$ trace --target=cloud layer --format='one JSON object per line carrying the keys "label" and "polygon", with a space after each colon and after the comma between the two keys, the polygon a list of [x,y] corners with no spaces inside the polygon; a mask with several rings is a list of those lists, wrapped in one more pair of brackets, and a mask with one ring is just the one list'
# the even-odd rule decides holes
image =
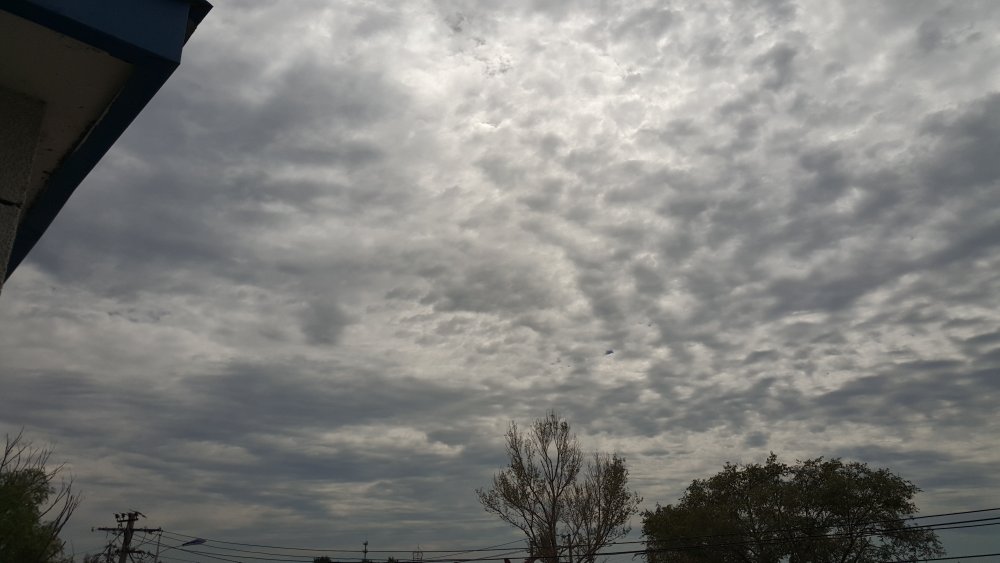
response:
{"label": "cloud layer", "polygon": [[455,0],[384,7],[359,2],[270,5],[220,1],[190,42],[180,69],[80,189],[0,297],[0,423],[54,446],[69,461],[87,498],[70,530],[77,552],[95,551],[102,541],[88,527],[109,524],[111,513],[137,507],[166,529],[208,537],[286,545],[377,545],[404,549],[483,545],[518,538],[479,509],[474,493],[503,462],[502,435],[510,419],[526,422],[554,408],[571,420],[587,447],[619,451],[630,460],[635,486],[650,505],[674,501],[687,482],[733,461],[757,461],[772,450],[785,457],[843,456],[893,468],[926,490],[919,501],[927,512],[1000,505],[995,471],[1000,397],[1000,206],[999,8],[988,3],[654,2],[467,2]]}

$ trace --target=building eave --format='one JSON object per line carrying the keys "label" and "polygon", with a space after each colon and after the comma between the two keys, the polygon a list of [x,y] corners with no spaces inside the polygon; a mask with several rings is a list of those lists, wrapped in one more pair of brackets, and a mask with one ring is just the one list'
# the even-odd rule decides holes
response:
{"label": "building eave", "polygon": [[6,277],[10,276],[43,235],[75,190],[163,85],[180,63],[183,46],[211,8],[211,4],[203,0],[101,0],[97,3],[73,0],[3,0],[0,9],[46,28],[55,33],[90,46],[130,65],[130,70],[107,105],[94,111],[99,117],[75,135],[76,140],[51,170],[45,170],[44,183],[23,209],[6,268]]}

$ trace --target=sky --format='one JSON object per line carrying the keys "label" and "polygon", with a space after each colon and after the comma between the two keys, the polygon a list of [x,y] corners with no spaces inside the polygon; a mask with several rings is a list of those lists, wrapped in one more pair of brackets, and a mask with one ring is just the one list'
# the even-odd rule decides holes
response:
{"label": "sky", "polygon": [[[0,295],[0,428],[53,447],[85,498],[64,534],[77,554],[98,552],[105,538],[90,527],[114,525],[114,513],[135,509],[148,516],[140,524],[198,537],[270,545],[412,550],[485,546],[516,541],[517,533],[483,511],[474,495],[505,462],[503,435],[512,419],[523,426],[553,409],[570,421],[585,449],[621,453],[645,508],[675,502],[692,479],[710,476],[728,462],[839,457],[889,468],[923,489],[916,500],[925,514],[1000,506],[1000,309],[1000,2],[813,1],[645,2],[543,0],[337,1],[256,2],[219,0],[185,48],[182,65],[78,190]],[[952,555],[1000,550],[988,529],[944,537]]]}

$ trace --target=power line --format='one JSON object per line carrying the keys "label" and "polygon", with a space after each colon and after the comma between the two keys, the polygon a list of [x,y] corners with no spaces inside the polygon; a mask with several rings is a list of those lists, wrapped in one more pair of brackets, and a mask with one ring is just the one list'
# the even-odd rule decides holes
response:
{"label": "power line", "polygon": [[[178,558],[172,556],[160,555],[158,559],[163,559],[182,562],[187,563],[202,563],[188,559]],[[155,562],[158,563],[160,562]]]}
{"label": "power line", "polygon": [[907,519],[920,519],[940,517],[958,515],[962,515],[987,512],[1000,511],[1000,507],[996,507],[992,508],[987,508],[953,512],[924,515],[916,515],[907,517]]}
{"label": "power line", "polygon": [[353,549],[315,548],[280,546],[228,541],[202,537],[164,530],[164,533],[185,538],[204,539],[208,542],[253,547],[276,549],[280,549],[292,551],[327,552],[352,553],[361,553],[363,550]]}
{"label": "power line", "polygon": [[[916,529],[934,530],[941,529],[958,529],[978,527],[1000,525],[1000,517],[988,519],[993,521],[986,524],[951,525],[963,522],[944,523],[919,527],[906,527],[876,530],[852,532],[843,532],[787,537],[783,538],[779,537],[756,540],[746,540],[734,542],[712,544],[708,543],[684,546],[649,548],[642,550],[629,550],[617,552],[606,552],[602,555],[609,555],[630,554],[651,552],[653,553],[692,549],[732,547],[755,544],[772,544],[789,543],[812,539],[836,539],[857,536],[862,536],[866,537]],[[673,537],[669,543],[674,543],[683,540],[711,538],[720,536]],[[747,534],[738,534],[742,537]],[[725,534],[729,536],[734,534]]]}
{"label": "power line", "polygon": [[[866,533],[845,533],[823,534],[781,538],[772,538],[757,540],[748,540],[724,543],[687,545],[657,548],[648,548],[644,550],[629,550],[613,552],[600,552],[596,555],[606,556],[611,555],[632,555],[648,553],[663,553],[675,551],[686,551],[702,549],[718,549],[738,547],[757,544],[770,545],[785,543],[793,543],[808,540],[839,539],[855,536],[872,536],[887,533],[917,529],[935,530],[939,528],[944,529],[957,529],[1000,525],[1000,521],[994,521],[986,524],[950,525],[955,523],[945,523],[934,525],[928,525],[924,527],[910,527],[870,531]],[[999,517],[986,520],[1000,520]],[[675,538],[680,541],[685,538]]]}
{"label": "power line", "polygon": [[[171,531],[164,530],[163,533],[185,538],[200,539],[215,543],[291,551],[325,552],[330,553],[361,553],[362,550],[354,549],[320,548],[283,546],[228,541],[207,538]],[[880,520],[863,522],[858,525],[868,525],[882,523],[954,516],[988,512],[1000,511],[1000,507],[911,516],[902,519],[892,520]],[[524,540],[519,539],[507,543],[483,548],[440,550],[422,550],[426,553],[443,553],[437,559],[449,558],[450,555],[456,555],[466,553],[496,551],[502,551],[501,547]],[[710,538],[714,537],[737,536],[742,534],[734,533],[703,536],[692,536],[684,539]],[[371,553],[412,553],[409,549],[375,550]],[[649,539],[624,542],[612,542],[607,545],[623,545],[648,543]],[[807,526],[788,528],[774,531],[789,531],[806,528]]]}
{"label": "power line", "polygon": [[[197,551],[190,550],[178,547],[177,550],[182,552],[187,553],[198,555],[231,563],[242,563],[241,561]],[[278,562],[283,561],[287,561],[289,560],[269,559],[266,561],[273,561]],[[297,559],[294,563],[300,563]]]}
{"label": "power line", "polygon": [[[597,552],[598,556],[629,555],[696,549],[713,549],[737,547],[752,544],[777,544],[808,540],[831,540],[854,536],[872,536],[910,530],[950,530],[1000,525],[1000,516],[942,522],[856,532],[842,532],[784,537],[772,537],[767,539],[657,548],[653,547],[633,550]],[[361,550],[312,548],[258,544],[208,539],[172,531],[162,531],[177,542],[185,538],[205,539],[206,543],[199,547],[217,550],[225,553],[198,551],[172,546],[173,549],[222,561],[236,562],[229,557],[288,563],[304,563],[309,559],[329,553],[361,553]],[[492,546],[462,550],[433,550],[429,552],[443,554],[425,561],[432,562],[456,561],[455,563],[501,561],[507,556],[523,553],[529,551],[524,548],[498,553],[504,547],[524,540],[520,539]],[[862,522],[854,525],[861,526],[891,522],[908,522],[919,519],[938,518],[999,511],[999,507],[914,516],[901,519]],[[700,536],[687,536],[669,539],[670,543],[686,541],[746,536],[744,534],[732,533]],[[310,552],[310,554],[279,553],[225,546],[238,546],[287,551]],[[803,526],[769,531],[769,534],[813,529],[817,527]],[[624,542],[612,542],[606,545],[650,544],[657,540],[643,540]],[[491,553],[483,557],[454,559],[454,556],[469,553]],[[376,553],[408,553],[410,550],[380,550]],[[946,557],[932,560],[948,561],[961,558]],[[970,558],[991,556],[991,553],[980,556],[965,556]],[[259,557],[241,554],[263,555],[267,557]],[[406,559],[400,559],[401,563],[407,563]]]}
{"label": "power line", "polygon": [[[625,555],[630,555],[676,551],[686,551],[700,549],[714,549],[738,547],[755,543],[773,544],[780,543],[788,543],[810,539],[834,539],[850,536],[854,534],[839,533],[796,537],[798,538],[774,538],[757,542],[747,541],[687,546],[678,546],[666,548],[637,550],[614,551],[596,552],[596,556]],[[995,525],[1000,525],[1000,521],[996,521],[986,524],[982,523],[962,525],[952,525],[959,522],[927,525],[925,529],[933,529],[938,526],[948,529],[954,529]],[[502,556],[520,552],[525,550],[519,550],[487,557],[454,560],[461,563],[470,562],[503,561]],[[213,555],[205,552],[181,549],[182,551],[224,561],[235,562],[236,560]],[[299,559],[282,559],[246,556],[243,558],[284,563],[290,562],[299,563]],[[942,561],[962,559],[956,556],[931,559],[924,559],[930,561]],[[963,556],[969,558],[989,557],[996,554],[977,555]],[[971,520],[971,522],[978,522],[982,520],[1000,520],[1000,516],[996,518]],[[861,535],[877,535],[882,532],[877,531]],[[887,531],[897,531],[913,528],[910,527]],[[908,563],[904,561],[885,563]]]}
{"label": "power line", "polygon": [[[920,560],[922,561],[951,561],[967,559],[975,559],[989,557],[1000,557],[1000,552],[997,553],[971,554],[956,556],[949,556],[933,558],[926,558]],[[178,561],[182,563],[201,563],[196,561],[170,556],[160,556],[160,559],[164,559],[172,561]],[[906,560],[884,561],[879,563],[912,563],[912,560],[908,559]],[[234,560],[223,560],[232,562],[239,563]]]}
{"label": "power line", "polygon": [[[212,546],[204,543],[200,548],[213,548],[223,551],[232,551],[239,552],[239,554],[221,553],[215,553],[190,549],[182,549],[176,546],[172,547],[184,552],[218,558],[224,557],[236,557],[260,561],[269,561],[287,563],[303,563],[322,556],[322,552],[315,552],[311,555],[295,555],[264,552]],[[430,561],[456,561],[464,563],[486,561],[502,561],[504,557],[527,551],[523,549],[481,558],[445,559]],[[243,553],[252,553],[256,555],[243,555]],[[409,563],[404,560],[399,563]],[[259,557],[263,554],[267,557]]]}
{"label": "power line", "polygon": [[1000,525],[1000,522],[992,522],[994,523],[989,523],[970,525],[950,527],[939,527],[934,529],[935,531],[940,530],[947,530],[958,529],[973,528],[991,526],[996,525]]}
{"label": "power line", "polygon": [[[310,560],[315,556],[309,555],[295,555],[291,554],[275,553],[264,551],[253,550],[231,547],[215,546],[210,543],[202,544],[201,547],[209,547],[224,551],[230,551],[242,553],[248,553],[262,555],[278,555],[286,557],[296,557],[302,559],[303,561]],[[177,546],[168,546],[168,548],[175,549],[180,547],[179,545]],[[182,541],[176,538],[168,538],[177,541]],[[166,534],[170,534],[170,532],[163,532]],[[205,540],[211,542],[215,540]]]}
{"label": "power line", "polygon": [[[323,555],[323,549],[315,550],[307,548],[284,548],[270,545],[270,549],[280,549],[300,551],[305,550],[311,551],[309,555],[302,555],[245,549],[234,547],[212,545],[216,540],[206,540],[206,543],[199,545],[200,549],[210,548],[225,552],[236,552],[241,555],[227,553],[217,553],[198,551],[191,549],[181,549],[181,551],[209,556],[214,555],[224,555],[228,557],[238,557],[257,560],[302,563]],[[514,541],[485,548],[470,549],[460,553],[446,552],[450,555],[472,552],[499,551],[499,547],[506,546],[523,540]],[[522,548],[515,550],[510,550],[495,555],[497,560],[505,556],[513,555],[528,551]],[[177,541],[190,536],[168,531],[162,532],[172,539]],[[439,557],[428,561],[454,561],[454,557]],[[465,558],[460,561],[480,561],[491,560],[487,558]],[[241,554],[247,554],[264,555],[269,557],[259,557]],[[168,546],[169,549],[179,549],[179,546]],[[232,545],[237,542],[225,542]],[[400,562],[405,563],[405,559]]]}
{"label": "power line", "polygon": [[[321,548],[307,547],[303,547],[281,546],[228,541],[220,540],[185,534],[178,532],[164,530],[163,533],[183,537],[181,538],[204,539],[208,542],[242,546],[295,551],[349,553],[362,553],[362,550],[356,549]],[[490,548],[480,548],[461,550],[452,549],[450,550],[421,550],[426,553],[433,553],[452,554],[456,552],[461,553],[496,551],[504,551],[496,547],[507,545],[525,540],[520,539]],[[371,553],[412,553],[412,549],[395,549],[391,550],[379,550],[371,551]]]}
{"label": "power line", "polygon": [[516,550],[510,551],[504,553],[492,554],[489,556],[477,558],[462,558],[458,559],[452,558],[444,558],[424,560],[426,562],[438,562],[453,561],[459,563],[489,561],[500,561],[505,559],[505,556],[509,556],[528,551],[527,549],[520,549]]}
{"label": "power line", "polygon": [[508,546],[515,543],[525,542],[524,538],[508,542],[485,547],[486,548],[471,549],[449,553],[440,556],[434,559],[428,560],[429,561],[444,559],[448,558],[453,555],[459,555],[467,553],[489,551],[494,549]]}
{"label": "power line", "polygon": [[[268,554],[274,557],[262,557],[251,555],[244,555],[216,554],[208,552],[177,548],[178,551],[182,551],[187,553],[196,554],[225,561],[237,561],[233,559],[228,559],[228,557],[239,557],[241,560],[246,559],[286,563],[303,563],[304,559],[287,559],[279,557],[293,557],[280,554]],[[311,561],[314,557],[307,558]]]}
{"label": "power line", "polygon": [[[933,558],[928,558],[922,559],[919,561],[943,561],[950,560],[971,559],[987,557],[1000,556],[1000,553],[990,553],[986,554],[980,554],[956,556],[952,556]],[[896,561],[880,562],[883,563],[912,563],[912,560],[898,560]]]}
{"label": "power line", "polygon": [[[867,526],[877,524],[903,522],[921,519],[945,517],[990,512],[1000,511],[1000,507],[981,509],[905,517],[897,519],[871,520],[853,524],[857,526]],[[695,539],[739,536],[746,535],[737,531],[733,533],[678,537],[674,539]],[[775,533],[814,528],[819,526],[796,526],[771,530],[768,532]],[[607,545],[645,544],[657,540],[635,540],[637,541],[612,542]],[[821,527],[833,528],[843,524],[842,522],[833,522]],[[909,528],[913,529],[931,526],[927,524],[919,524]],[[932,526],[943,525],[948,523],[939,523]],[[951,522],[956,523],[975,521],[971,521]],[[989,520],[994,518],[982,519]]]}

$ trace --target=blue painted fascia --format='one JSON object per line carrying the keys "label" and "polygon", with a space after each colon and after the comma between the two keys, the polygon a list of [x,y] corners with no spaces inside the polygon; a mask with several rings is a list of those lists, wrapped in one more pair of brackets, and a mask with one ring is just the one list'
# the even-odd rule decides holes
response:
{"label": "blue painted fascia", "polygon": [[130,76],[100,121],[96,123],[52,173],[42,191],[28,209],[22,211],[22,215],[7,267],[8,278],[36,244],[73,192],[162,86],[179,64],[184,43],[212,7],[207,1],[199,0],[2,0],[0,5],[2,9],[100,49],[133,65]]}
{"label": "blue painted fascia", "polygon": [[186,30],[190,3],[184,0],[7,0],[0,5],[6,10],[45,27],[107,52],[115,57],[131,62],[150,56],[179,63]]}

